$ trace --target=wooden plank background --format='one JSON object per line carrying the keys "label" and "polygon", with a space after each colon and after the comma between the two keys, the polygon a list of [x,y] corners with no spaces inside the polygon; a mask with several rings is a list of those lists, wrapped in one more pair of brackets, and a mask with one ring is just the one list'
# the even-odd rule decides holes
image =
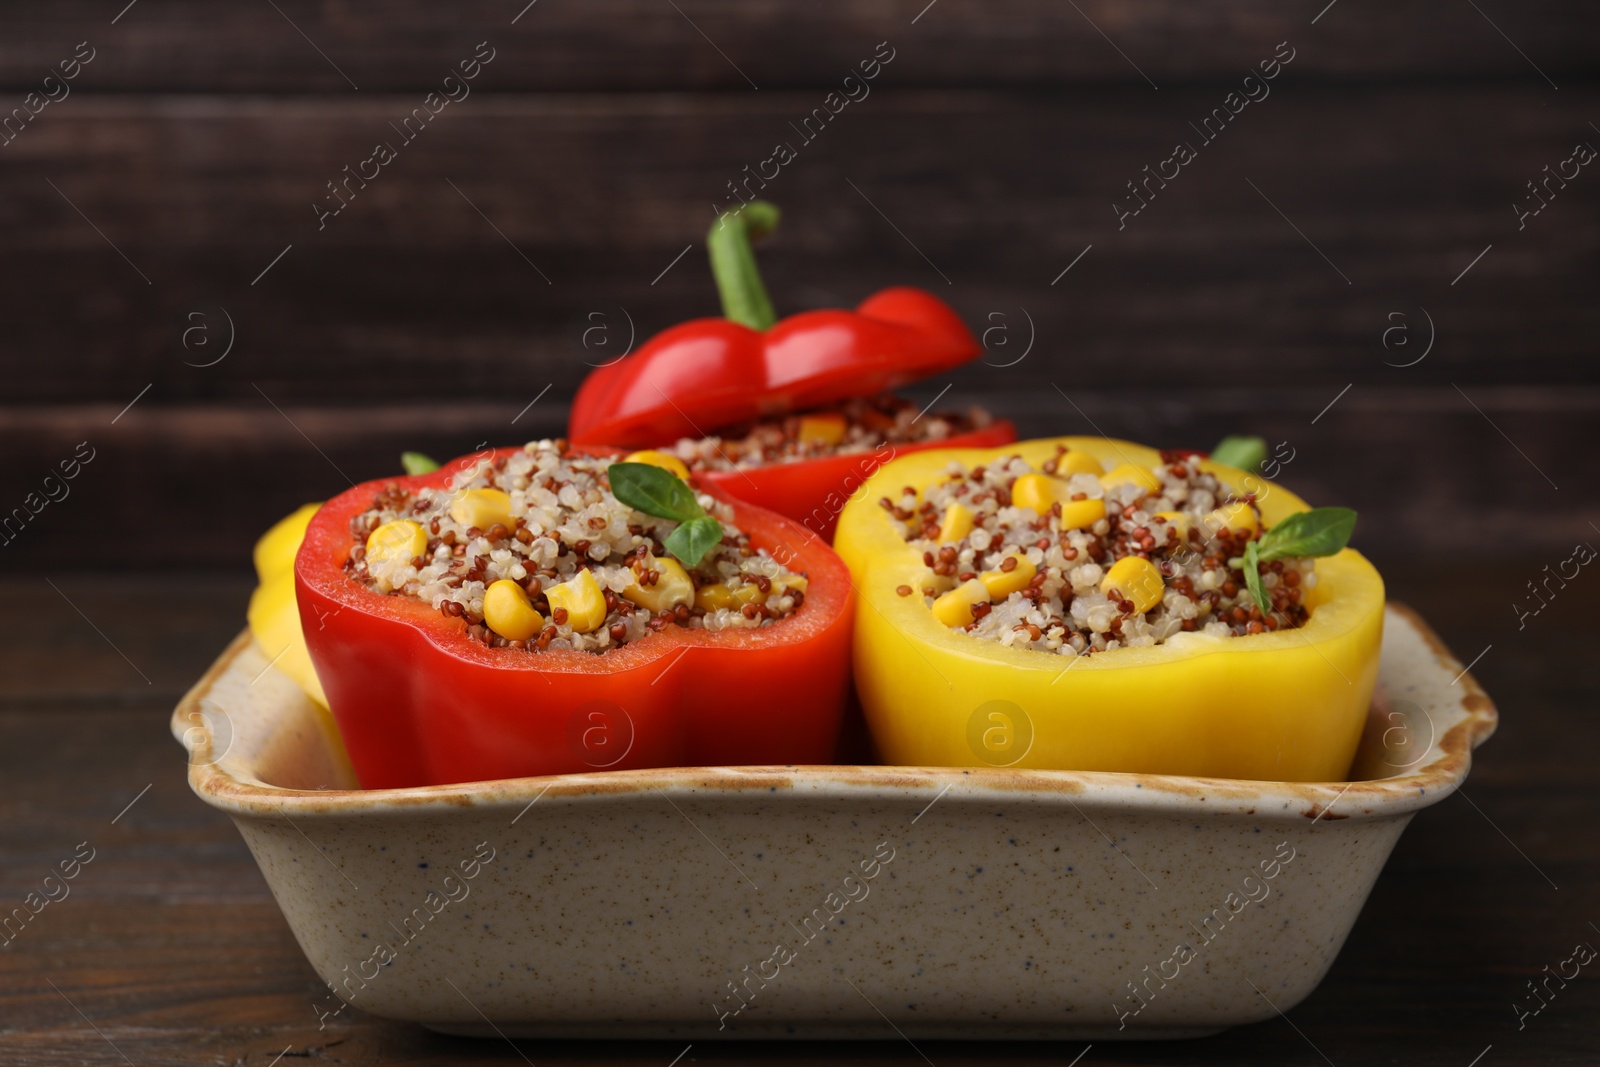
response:
{"label": "wooden plank background", "polygon": [[[1586,168],[1520,228],[1513,206],[1582,140],[1600,146],[1594,10],[1542,2],[1522,6],[1111,2],[763,3],[546,0],[439,7],[410,0],[369,10],[341,2],[217,6],[186,0],[142,0],[131,7],[74,1],[0,13],[0,103],[15,107],[86,40],[95,59],[0,152],[0,349],[8,365],[0,397],[0,514],[21,505],[82,441],[97,458],[0,551],[0,570],[80,562],[85,538],[116,529],[94,567],[240,567],[254,533],[291,505],[391,471],[402,447],[449,453],[561,431],[567,400],[590,367],[627,342],[716,307],[699,240],[729,181],[789,140],[799,152],[765,192],[787,212],[762,261],[781,310],[854,302],[885,283],[921,284],[949,298],[990,343],[985,360],[918,391],[1014,416],[1026,434],[1103,431],[1165,445],[1207,446],[1225,431],[1259,431],[1296,449],[1285,482],[1313,498],[1362,509],[1361,544],[1382,562],[1433,553],[1539,559],[1596,535],[1599,478],[1585,451],[1599,422],[1596,177]],[[322,230],[312,206],[345,165],[353,166],[484,40],[495,51],[465,99],[450,105]],[[1285,40],[1295,57],[1212,144],[1191,129]],[[894,60],[809,144],[791,128],[885,41]],[[1199,155],[1122,229],[1113,205],[1181,139]],[[585,348],[581,331],[601,312],[612,349]]]}
{"label": "wooden plank background", "polygon": [[[1600,146],[1599,7],[1549,1],[1289,0],[515,0],[358,4],[343,0],[59,0],[0,7],[0,123],[86,42],[95,58],[0,150],[0,517],[55,494],[19,531],[0,532],[1,595],[30,609],[0,617],[0,883],[14,903],[74,840],[104,848],[73,896],[0,960],[0,1059],[15,1063],[265,1063],[313,1054],[343,1063],[524,1062],[502,1043],[448,1041],[356,1013],[314,1032],[315,980],[233,829],[183,787],[166,711],[242,622],[250,543],[292,506],[393,471],[404,447],[445,455],[562,431],[568,400],[590,366],[673,322],[716,311],[699,241],[730,181],[789,140],[799,152],[766,191],[787,213],[762,262],[781,311],[852,302],[884,284],[921,284],[949,299],[986,338],[985,359],[914,394],[989,405],[1031,435],[1105,432],[1168,446],[1207,446],[1227,432],[1258,432],[1295,450],[1281,480],[1313,500],[1360,508],[1358,542],[1482,678],[1506,714],[1465,799],[1449,798],[1408,831],[1324,987],[1291,1016],[1194,1044],[1097,1045],[1085,1064],[1357,1062],[1592,1064],[1594,988],[1579,982],[1522,1034],[1506,1005],[1586,931],[1595,801],[1578,786],[1593,764],[1594,615],[1577,589],[1522,626],[1514,605],[1582,539],[1600,546],[1599,375],[1600,173],[1587,166],[1520,227],[1514,206],[1581,141]],[[485,41],[493,62],[323,230],[313,209],[331,179],[358,163]],[[1294,60],[1123,229],[1112,206],[1279,46]],[[893,1044],[823,1049],[838,1063],[1066,1063],[1075,1047]],[[812,142],[791,129],[883,42],[895,58]],[[669,1062],[680,1047],[540,1045],[539,1063]],[[746,1062],[748,1048],[696,1048],[684,1062]],[[763,1047],[763,1060],[811,1062],[815,1048]],[[90,449],[70,483],[44,480]],[[581,342],[600,313],[607,347]]]}

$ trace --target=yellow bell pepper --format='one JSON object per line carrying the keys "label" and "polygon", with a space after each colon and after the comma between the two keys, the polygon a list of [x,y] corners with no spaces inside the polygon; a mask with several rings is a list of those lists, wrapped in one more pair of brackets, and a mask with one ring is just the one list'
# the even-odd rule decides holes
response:
{"label": "yellow bell pepper", "polygon": [[[927,450],[908,454],[879,468],[841,514],[835,541],[867,606],[857,611],[854,647],[856,684],[874,738],[887,763],[905,765],[998,766],[1190,775],[1257,780],[1337,781],[1347,773],[1363,728],[1376,678],[1383,620],[1384,586],[1373,565],[1351,548],[1315,561],[1317,582],[1304,601],[1312,615],[1303,627],[1225,639],[1187,633],[1161,645],[1119,648],[1083,657],[1004,646],[941,623],[922,596],[899,596],[900,586],[920,590],[933,584],[921,553],[897,533],[877,499],[906,485],[919,490],[942,478],[952,460],[969,468],[1018,454],[1038,470],[1063,444],[1091,455],[1120,480],[1146,480],[1134,471],[1160,466],[1158,451],[1122,441],[1071,437],[1027,442],[996,449]],[[1201,466],[1237,491],[1255,490],[1266,527],[1309,508],[1298,496],[1232,468],[1203,460]]]}
{"label": "yellow bell pepper", "polygon": [[275,524],[256,544],[253,557],[260,585],[252,593],[247,612],[249,628],[258,646],[278,670],[290,676],[314,700],[326,708],[327,700],[311,662],[303,634],[296,598],[293,569],[294,560],[310,520],[321,504],[307,504]]}

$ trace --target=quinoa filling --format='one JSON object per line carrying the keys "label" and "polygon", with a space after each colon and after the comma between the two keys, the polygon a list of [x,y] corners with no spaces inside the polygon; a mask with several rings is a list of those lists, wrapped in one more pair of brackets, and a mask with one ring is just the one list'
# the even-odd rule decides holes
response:
{"label": "quinoa filling", "polygon": [[556,648],[603,652],[672,625],[711,631],[765,626],[798,610],[805,598],[806,577],[785,568],[733,524],[733,510],[710,495],[696,494],[702,507],[721,522],[724,537],[692,569],[667,554],[663,542],[678,524],[628,508],[612,495],[606,473],[613,459],[568,453],[564,440],[530,442],[516,453],[482,461],[454,475],[444,488],[412,490],[392,482],[376,495],[370,508],[351,519],[350,531],[357,541],[344,568],[351,579],[378,594],[416,598],[448,617],[464,619],[468,636],[487,646],[533,652]]}
{"label": "quinoa filling", "polygon": [[1058,454],[1036,470],[1017,455],[969,470],[952,461],[945,479],[928,488],[920,499],[912,487],[879,501],[907,541],[921,550],[928,570],[919,587],[899,586],[899,596],[919,595],[943,624],[1004,645],[1069,655],[1162,644],[1189,632],[1221,639],[1302,626],[1310,616],[1302,601],[1318,580],[1312,558],[1275,559],[1258,567],[1272,609],[1264,612],[1249,592],[1241,566],[1245,544],[1262,536],[1260,511],[1253,494],[1239,496],[1199,466],[1193,454],[1163,453],[1163,463],[1150,469],[1126,463],[1108,472],[1090,455],[1058,446]]}
{"label": "quinoa filling", "polygon": [[683,438],[665,450],[681,459],[693,469],[710,470],[749,469],[828,456],[871,452],[886,444],[906,444],[938,441],[986,427],[993,419],[985,410],[974,406],[966,414],[946,413],[922,414],[916,404],[888,393],[869,398],[852,398],[835,407],[794,415],[782,416],[733,427],[722,434],[699,438]]}

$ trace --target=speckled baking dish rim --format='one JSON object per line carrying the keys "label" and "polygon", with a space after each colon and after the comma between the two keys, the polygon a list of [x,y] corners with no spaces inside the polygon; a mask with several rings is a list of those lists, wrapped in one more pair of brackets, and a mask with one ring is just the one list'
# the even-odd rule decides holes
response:
{"label": "speckled baking dish rim", "polygon": [[[1443,799],[1466,778],[1473,748],[1493,733],[1498,716],[1487,695],[1412,610],[1389,605],[1380,686],[1352,783],[1282,783],[1094,772],[858,766],[685,768],[608,772],[393,790],[359,791],[327,718],[241,634],[176,708],[171,728],[190,751],[190,785],[205,802],[234,816],[313,966],[364,1010],[457,1033],[569,1037],[891,1037],[1111,1038],[1192,1036],[1271,1016],[1309,994],[1333,960],[1400,832],[1416,812]],[[460,914],[440,913],[458,932],[411,951],[429,962],[353,985],[349,964],[387,915],[405,914],[427,887],[415,872],[449,867],[464,840],[498,833],[526,855],[526,864],[495,860],[500,891],[474,908],[492,941],[467,929]],[[1298,857],[1272,887],[1283,925],[1206,949],[1205,977],[1152,982],[1197,916],[1215,913],[1227,890],[1273,856],[1266,839],[1288,841]],[[904,848],[886,883],[899,898],[835,926],[807,969],[777,965],[764,944],[800,927],[777,918],[810,914],[824,884],[897,833]],[[1023,960],[996,954],[994,931],[946,919],[951,907],[1056,916],[1070,902],[1063,919],[998,921],[1021,930]],[[654,929],[649,904],[685,884],[704,884],[679,910],[699,912],[653,940],[626,933],[625,914]],[[1385,764],[1384,735],[1397,725],[1432,736],[1411,770]],[[580,836],[586,860],[525,843]],[[762,918],[745,922],[757,884],[767,882]],[[927,960],[958,971],[929,981]],[[510,959],[534,959],[513,974]]]}

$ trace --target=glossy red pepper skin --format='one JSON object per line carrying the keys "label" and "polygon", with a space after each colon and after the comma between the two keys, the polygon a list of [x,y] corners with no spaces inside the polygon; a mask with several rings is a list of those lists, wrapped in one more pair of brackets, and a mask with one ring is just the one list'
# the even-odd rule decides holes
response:
{"label": "glossy red pepper skin", "polygon": [[826,309],[793,314],[763,332],[720,317],[685,322],[656,335],[636,353],[592,372],[580,388],[571,410],[568,435],[573,442],[636,448],[673,442],[682,437],[698,438],[738,423],[835,404],[847,398],[870,395],[959,366],[979,354],[981,346],[954,310],[937,297],[918,289],[897,286],[874,294],[854,310]]}
{"label": "glossy red pepper skin", "polygon": [[875,451],[834,455],[790,463],[779,463],[747,470],[719,470],[702,472],[696,476],[699,483],[717,488],[727,495],[772,510],[798,522],[830,542],[843,506],[880,465],[902,455],[930,448],[989,448],[1007,444],[1017,439],[1011,422],[999,419],[984,428],[938,440],[903,444],[885,444]]}
{"label": "glossy red pepper skin", "polygon": [[415,599],[377,594],[353,582],[342,569],[355,542],[349,524],[387,484],[441,487],[459,462],[429,474],[371,481],[339,495],[316,512],[294,563],[297,598],[308,649],[363,788],[391,788],[609,769],[694,765],[710,766],[827,763],[833,756],[848,687],[853,598],[847,570],[824,542],[786,518],[734,500],[734,524],[809,582],[804,602],[794,614],[761,629],[708,632],[673,626],[602,654],[560,649],[538,653],[488,648],[466,636],[465,620],[448,618]]}

